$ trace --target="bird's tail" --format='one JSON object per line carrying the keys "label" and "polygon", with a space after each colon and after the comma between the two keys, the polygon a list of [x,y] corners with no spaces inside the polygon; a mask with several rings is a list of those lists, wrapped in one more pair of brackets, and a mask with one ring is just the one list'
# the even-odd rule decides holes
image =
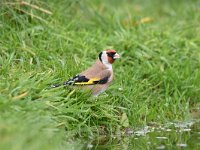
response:
{"label": "bird's tail", "polygon": [[49,87],[51,89],[52,88],[56,88],[61,86],[63,84],[54,84]]}
{"label": "bird's tail", "polygon": [[66,81],[61,84],[54,84],[50,86],[50,90],[52,88],[56,88],[62,86],[66,86],[75,84],[73,83],[75,82],[71,79],[70,79]]}

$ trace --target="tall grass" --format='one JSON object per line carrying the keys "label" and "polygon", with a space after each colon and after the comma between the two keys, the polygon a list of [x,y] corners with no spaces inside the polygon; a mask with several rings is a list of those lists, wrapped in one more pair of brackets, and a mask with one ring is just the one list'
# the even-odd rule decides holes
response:
{"label": "tall grass", "polygon": [[[86,0],[78,1],[70,0],[64,1],[44,0],[17,1],[13,0],[8,1],[2,0],[0,4],[0,112],[0,149],[51,149],[82,148],[81,141],[72,141],[76,137],[91,137],[101,134],[112,134],[127,127],[133,128],[152,122],[162,123],[172,120],[180,120],[189,118],[189,109],[199,103],[200,95],[200,37],[200,30],[199,26],[200,14],[199,1],[174,0],[164,1],[157,0],[145,1],[116,0],[106,1],[92,1]],[[51,84],[64,81],[86,68],[94,62],[99,52],[106,48],[114,48],[122,55],[121,59],[114,64],[115,80],[112,86],[103,94],[97,98],[91,98],[88,94],[64,88],[47,89]]]}

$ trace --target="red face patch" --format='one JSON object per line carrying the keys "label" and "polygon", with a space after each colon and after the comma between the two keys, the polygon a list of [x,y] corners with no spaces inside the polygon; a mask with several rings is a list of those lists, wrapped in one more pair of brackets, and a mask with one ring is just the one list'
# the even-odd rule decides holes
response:
{"label": "red face patch", "polygon": [[110,50],[106,50],[107,53],[116,53],[116,50],[112,50],[108,49]]}
{"label": "red face patch", "polygon": [[108,57],[108,62],[111,64],[115,61],[112,57]]}
{"label": "red face patch", "polygon": [[116,51],[114,50],[106,50],[106,51],[108,58],[108,62],[111,64],[116,60],[113,58],[116,53]]}

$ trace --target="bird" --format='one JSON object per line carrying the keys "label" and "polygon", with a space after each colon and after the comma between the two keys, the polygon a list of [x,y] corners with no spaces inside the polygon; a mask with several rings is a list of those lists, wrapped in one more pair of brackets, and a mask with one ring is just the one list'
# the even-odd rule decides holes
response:
{"label": "bird", "polygon": [[98,58],[94,64],[92,66],[78,74],[69,79],[62,84],[55,84],[51,86],[51,88],[55,88],[63,85],[64,86],[77,86],[81,88],[81,89],[85,89],[89,90],[92,95],[96,97],[97,96],[102,93],[106,90],[113,80],[113,72],[112,65],[115,61],[116,59],[120,58],[120,55],[115,51],[117,50],[110,49],[106,49],[99,53]]}

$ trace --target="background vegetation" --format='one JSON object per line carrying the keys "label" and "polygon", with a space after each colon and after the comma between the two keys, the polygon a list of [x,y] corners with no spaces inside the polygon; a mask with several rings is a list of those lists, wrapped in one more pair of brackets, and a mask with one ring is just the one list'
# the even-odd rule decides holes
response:
{"label": "background vegetation", "polygon": [[[162,123],[174,120],[183,120],[190,117],[190,108],[196,107],[200,98],[200,17],[200,0],[170,0],[166,1],[158,0],[108,0],[34,0],[20,1],[14,0],[1,0],[0,5],[0,149],[76,149],[82,147],[81,141],[75,137],[94,137],[100,134],[113,134],[128,127],[133,129],[153,122]],[[94,62],[100,51],[107,48],[116,49],[123,57],[114,64],[115,80],[112,86],[102,95],[95,99],[84,93],[62,88],[48,90],[49,85],[63,81],[86,68]]]}

